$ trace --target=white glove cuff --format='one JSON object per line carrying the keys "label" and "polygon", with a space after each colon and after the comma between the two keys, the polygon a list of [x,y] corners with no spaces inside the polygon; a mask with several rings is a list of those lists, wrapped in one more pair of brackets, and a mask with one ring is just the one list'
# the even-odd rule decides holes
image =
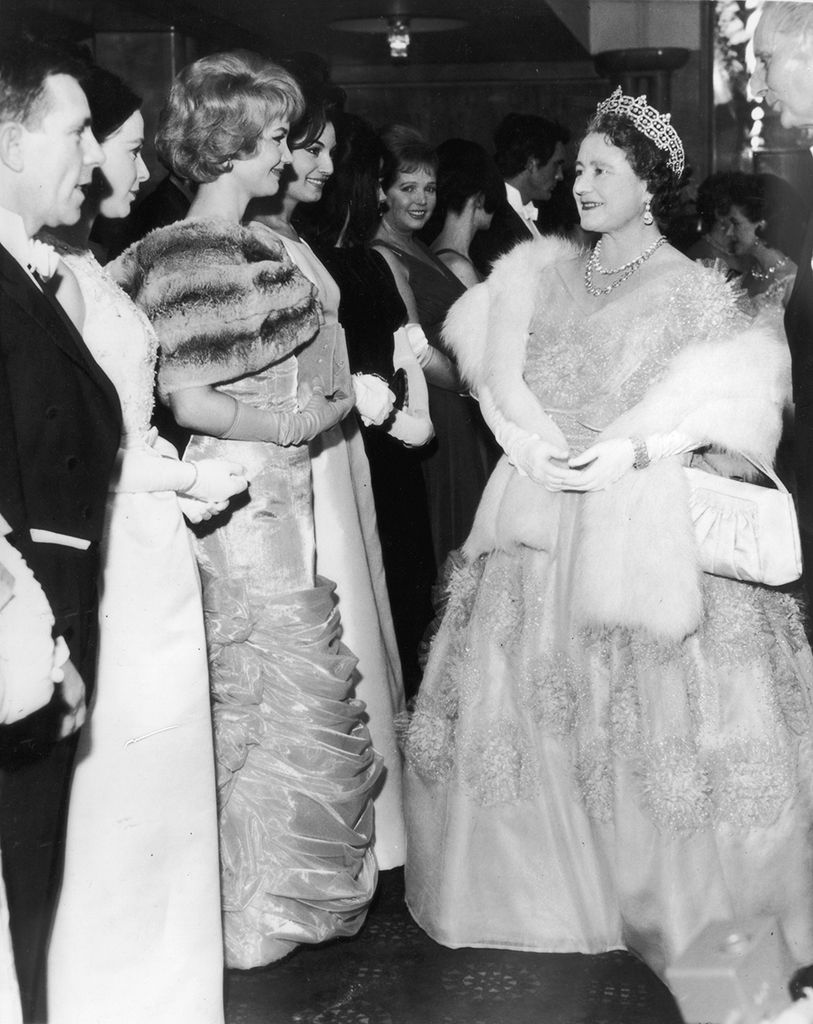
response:
{"label": "white glove cuff", "polygon": [[650,461],[654,461],[683,454],[701,446],[702,442],[679,431],[674,431],[669,433],[649,435],[644,440]]}
{"label": "white glove cuff", "polygon": [[421,366],[425,366],[431,356],[431,349],[427,338],[421,326],[415,323],[407,323],[404,329],[411,349],[415,357]]}

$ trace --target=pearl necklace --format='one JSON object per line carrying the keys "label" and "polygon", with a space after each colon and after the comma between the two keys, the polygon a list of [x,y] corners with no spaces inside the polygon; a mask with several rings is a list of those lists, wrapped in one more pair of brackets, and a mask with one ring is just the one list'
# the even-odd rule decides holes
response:
{"label": "pearl necklace", "polygon": [[[639,267],[648,260],[661,245],[666,244],[667,238],[661,234],[650,246],[636,258],[617,268],[611,269],[604,268],[600,262],[602,239],[599,240],[589,257],[585,266],[584,281],[587,291],[593,296],[598,297],[609,294],[632,276]],[[605,276],[620,274],[621,276],[607,287],[601,288],[593,284],[593,276],[596,271]]]}

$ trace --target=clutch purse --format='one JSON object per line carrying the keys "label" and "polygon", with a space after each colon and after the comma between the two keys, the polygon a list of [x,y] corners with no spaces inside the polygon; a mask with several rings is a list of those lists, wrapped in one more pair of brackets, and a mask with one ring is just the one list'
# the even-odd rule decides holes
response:
{"label": "clutch purse", "polygon": [[793,497],[769,466],[747,459],[775,484],[775,489],[710,473],[691,467],[684,467],[690,486],[690,511],[698,548],[700,568],[705,572],[738,580],[777,586],[792,582],[802,576],[801,544]]}

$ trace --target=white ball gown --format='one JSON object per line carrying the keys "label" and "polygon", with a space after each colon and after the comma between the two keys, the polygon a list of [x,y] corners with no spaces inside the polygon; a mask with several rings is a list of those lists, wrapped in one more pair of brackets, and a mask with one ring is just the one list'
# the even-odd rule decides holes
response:
{"label": "white ball gown", "polygon": [[[65,871],[49,955],[49,1020],[54,1024],[220,1024],[223,1020],[223,969],[215,779],[207,661],[199,579],[190,540],[175,492],[110,493],[102,559],[98,669],[95,701],[81,735],[69,808]],[[86,307],[84,339],[119,391],[124,419],[123,452],[147,448],[158,342],[148,321],[89,253],[66,252],[63,257],[79,281]]]}

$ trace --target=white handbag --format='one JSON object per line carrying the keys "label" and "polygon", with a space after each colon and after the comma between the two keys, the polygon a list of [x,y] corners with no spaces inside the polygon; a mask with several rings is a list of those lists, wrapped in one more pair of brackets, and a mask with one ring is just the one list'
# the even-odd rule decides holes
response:
{"label": "white handbag", "polygon": [[776,489],[721,476],[691,467],[685,467],[690,487],[690,511],[698,547],[700,568],[705,572],[738,580],[780,586],[798,579],[802,571],[801,544],[793,497],[771,468],[748,458],[756,468],[773,482]]}

